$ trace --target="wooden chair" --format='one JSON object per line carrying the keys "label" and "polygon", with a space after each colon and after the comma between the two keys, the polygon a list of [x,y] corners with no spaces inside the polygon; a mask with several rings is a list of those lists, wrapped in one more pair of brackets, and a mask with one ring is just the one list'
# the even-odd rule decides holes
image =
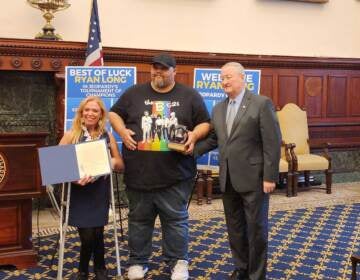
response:
{"label": "wooden chair", "polygon": [[[212,175],[217,175],[210,170],[197,169],[197,174],[195,180],[195,185],[193,191],[193,193],[196,189],[197,201],[198,206],[203,204],[204,194],[206,195],[206,203],[211,205],[212,201],[213,189],[213,180]],[[190,199],[191,201],[191,196]]]}
{"label": "wooden chair", "polygon": [[282,182],[284,177],[286,177],[286,185],[287,195],[288,197],[292,196],[293,180],[293,165],[291,156],[291,152],[290,151],[296,146],[293,144],[285,144],[283,141],[281,149],[281,156],[279,164],[280,182]]}
{"label": "wooden chair", "polygon": [[352,273],[351,280],[355,280],[357,279],[356,272],[356,268],[358,263],[360,263],[360,256],[354,255],[351,256],[352,268]]}
{"label": "wooden chair", "polygon": [[303,173],[305,178],[305,185],[309,186],[309,175],[310,171],[315,171],[324,170],[326,177],[326,193],[330,194],[331,192],[332,179],[331,158],[328,152],[328,144],[324,147],[324,151],[323,155],[311,154],[310,149],[307,118],[306,112],[302,110],[295,104],[289,103],[284,106],[281,110],[277,112],[278,117],[283,140],[285,144],[294,143],[296,148],[290,150],[293,166],[293,196],[297,196],[298,177],[299,173]]}

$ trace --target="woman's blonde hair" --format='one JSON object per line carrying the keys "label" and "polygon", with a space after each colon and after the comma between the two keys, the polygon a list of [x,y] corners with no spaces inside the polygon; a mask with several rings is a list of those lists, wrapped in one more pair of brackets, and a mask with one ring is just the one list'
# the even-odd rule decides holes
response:
{"label": "woman's blonde hair", "polygon": [[95,129],[95,135],[98,136],[104,133],[106,125],[107,116],[107,112],[104,104],[101,98],[97,96],[90,96],[82,100],[78,108],[72,124],[72,143],[78,143],[83,133],[83,120],[82,115],[84,108],[88,102],[93,101],[95,101],[99,106],[101,110],[101,115],[97,125]]}

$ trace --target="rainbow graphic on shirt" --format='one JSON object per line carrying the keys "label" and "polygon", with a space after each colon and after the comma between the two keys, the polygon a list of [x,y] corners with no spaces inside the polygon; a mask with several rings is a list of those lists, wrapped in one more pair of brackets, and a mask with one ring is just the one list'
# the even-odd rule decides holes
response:
{"label": "rainbow graphic on shirt", "polygon": [[174,119],[175,112],[171,112],[171,101],[153,101],[151,107],[151,111],[144,111],[141,121],[142,135],[142,139],[137,144],[138,150],[147,151],[170,151],[168,147],[168,143],[170,124],[170,119]]}

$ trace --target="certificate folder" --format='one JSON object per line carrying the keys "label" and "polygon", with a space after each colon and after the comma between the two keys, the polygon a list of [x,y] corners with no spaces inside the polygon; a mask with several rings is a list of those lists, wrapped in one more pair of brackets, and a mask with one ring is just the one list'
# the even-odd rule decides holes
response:
{"label": "certificate folder", "polygon": [[105,139],[75,144],[54,146],[41,148],[38,149],[39,155],[42,185],[56,184],[59,183],[76,181],[85,176],[86,175],[95,176],[99,176],[111,173],[110,160]]}

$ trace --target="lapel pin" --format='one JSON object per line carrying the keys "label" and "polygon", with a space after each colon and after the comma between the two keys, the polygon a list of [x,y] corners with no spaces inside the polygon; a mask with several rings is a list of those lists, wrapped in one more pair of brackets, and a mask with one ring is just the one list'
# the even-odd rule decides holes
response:
{"label": "lapel pin", "polygon": [[244,109],[247,107],[244,105],[241,107]]}

